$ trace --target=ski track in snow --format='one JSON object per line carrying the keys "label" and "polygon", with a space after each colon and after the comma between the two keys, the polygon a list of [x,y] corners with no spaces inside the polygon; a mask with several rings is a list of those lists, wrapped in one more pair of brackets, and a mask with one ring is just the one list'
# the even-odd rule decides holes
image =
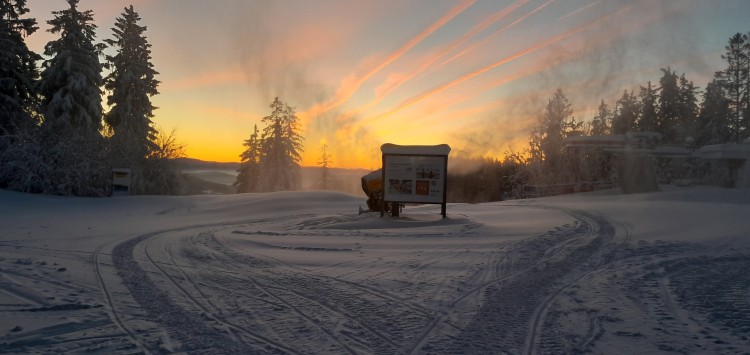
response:
{"label": "ski track in snow", "polygon": [[[505,239],[492,235],[498,231],[465,211],[451,221],[420,220],[386,223],[377,216],[299,214],[221,223],[205,223],[137,234],[131,237],[100,243],[90,253],[46,246],[44,239],[13,239],[0,242],[0,312],[5,316],[29,312],[66,314],[60,322],[0,335],[0,353],[95,352],[139,353],[420,354],[477,353],[535,354],[540,353],[673,353],[745,353],[750,351],[750,252],[724,245],[707,246],[691,242],[633,241],[634,227],[591,211],[540,203],[524,202],[511,208],[555,214],[565,221],[546,232]],[[63,262],[92,264],[93,280],[64,279],[49,270],[56,268],[39,260],[45,256]]]}

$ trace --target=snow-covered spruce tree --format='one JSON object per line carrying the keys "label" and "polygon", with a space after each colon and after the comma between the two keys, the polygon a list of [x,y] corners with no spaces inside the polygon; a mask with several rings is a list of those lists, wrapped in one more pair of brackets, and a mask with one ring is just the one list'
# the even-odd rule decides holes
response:
{"label": "snow-covered spruce tree", "polygon": [[[28,11],[25,4],[26,0],[0,0],[0,137],[9,138],[16,134],[18,130],[36,124],[31,113],[35,111],[36,97],[36,84],[39,75],[36,63],[41,57],[29,49],[23,38],[33,33],[38,29],[35,18],[22,18]],[[2,142],[0,142],[0,149],[2,149]]]}
{"label": "snow-covered spruce tree", "polygon": [[257,126],[255,124],[253,132],[248,140],[246,140],[243,144],[247,149],[240,155],[241,161],[238,171],[238,175],[234,184],[235,188],[237,189],[237,193],[242,193],[257,192],[259,176],[260,174],[261,148],[262,143]]}
{"label": "snow-covered spruce tree", "polygon": [[700,107],[700,111],[696,125],[696,144],[699,146],[726,143],[730,141],[730,103],[726,96],[721,83],[717,79],[713,79],[706,87]]}
{"label": "snow-covered spruce tree", "polygon": [[602,99],[598,109],[597,114],[592,120],[591,125],[590,134],[594,136],[598,136],[607,135],[611,134],[611,124],[613,112],[610,110],[608,105]]}
{"label": "snow-covered spruce tree", "polygon": [[660,125],[659,117],[657,113],[657,103],[658,97],[656,88],[653,87],[653,86],[650,80],[645,87],[641,86],[639,95],[641,112],[637,122],[638,129],[641,131],[654,132],[658,132]]}
{"label": "snow-covered spruce tree", "polygon": [[636,130],[636,123],[639,119],[640,115],[640,104],[633,91],[629,93],[626,89],[621,98],[617,101],[612,122],[611,130],[613,134],[624,134],[628,132]]}
{"label": "snow-covered spruce tree", "polygon": [[735,33],[729,40],[728,45],[725,47],[726,53],[721,57],[727,62],[727,68],[715,74],[717,80],[723,88],[729,105],[729,122],[730,141],[734,143],[739,143],[750,134],[750,125],[747,121],[750,117],[743,117],[748,110],[750,99],[750,34]]}
{"label": "snow-covered spruce tree", "polygon": [[669,66],[665,69],[661,69],[663,74],[659,81],[658,120],[657,129],[662,135],[662,142],[673,144],[677,144],[681,143],[677,133],[677,127],[680,121],[681,103],[679,84],[679,77]]}
{"label": "snow-covered spruce tree", "polygon": [[37,30],[36,19],[22,17],[28,13],[24,0],[0,0],[0,187],[24,191],[29,182],[35,180],[35,174],[28,174],[33,171],[36,163],[38,116],[38,97],[36,93],[37,80],[39,75],[36,62],[42,58],[27,47],[24,38]]}
{"label": "snow-covered spruce tree", "polygon": [[49,42],[45,47],[45,55],[51,58],[44,62],[40,81],[41,109],[44,119],[41,125],[45,170],[40,172],[40,180],[45,182],[40,188],[42,193],[91,196],[107,194],[110,171],[105,163],[105,143],[100,131],[102,127],[102,116],[101,87],[103,83],[101,74],[102,66],[99,61],[99,56],[105,44],[95,44],[95,28],[92,10],[79,11],[77,7],[78,0],[68,0],[69,9],[53,12],[54,18],[46,22],[53,27],[47,31],[56,34],[60,34],[60,38]]}
{"label": "snow-covered spruce tree", "polygon": [[152,121],[154,108],[149,98],[158,94],[157,86],[160,82],[154,78],[157,74],[151,62],[151,47],[145,36],[146,27],[138,24],[141,19],[131,5],[124,10],[112,29],[115,38],[104,41],[117,52],[106,57],[111,72],[105,79],[105,88],[108,92],[107,101],[111,109],[103,117],[111,134],[110,143],[110,162],[114,166],[131,168],[132,173],[133,193],[161,193],[152,186],[147,186],[150,181],[159,181],[164,177],[148,176],[145,171],[157,172],[163,169],[145,169],[146,160],[158,148],[155,142],[157,133]]}
{"label": "snow-covered spruce tree", "polygon": [[301,168],[299,164],[301,157],[303,139],[299,133],[299,124],[293,108],[282,102],[276,97],[270,106],[272,113],[261,120],[268,125],[263,130],[262,139],[259,184],[259,191],[283,191],[300,189],[301,184]]}
{"label": "snow-covered spruce tree", "polygon": [[329,169],[332,165],[331,156],[328,152],[328,148],[327,144],[323,144],[321,148],[321,154],[320,159],[316,164],[321,167],[321,177],[317,184],[317,187],[324,190],[331,188],[331,178],[329,173]]}
{"label": "snow-covered spruce tree", "polygon": [[571,159],[564,146],[564,139],[575,134],[579,134],[582,127],[582,122],[577,121],[573,116],[571,105],[561,89],[558,89],[548,103],[543,114],[531,135],[530,144],[531,162],[539,168],[534,177],[536,183],[549,184],[569,183],[574,179],[576,164]]}

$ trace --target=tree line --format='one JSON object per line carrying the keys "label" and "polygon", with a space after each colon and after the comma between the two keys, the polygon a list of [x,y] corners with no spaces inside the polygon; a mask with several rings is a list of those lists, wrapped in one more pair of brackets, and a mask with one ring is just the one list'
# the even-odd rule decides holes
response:
{"label": "tree line", "polygon": [[[67,0],[67,8],[54,12],[47,31],[58,36],[44,47],[44,58],[27,47],[24,39],[39,29],[36,19],[27,16],[26,0],[0,0],[0,145],[0,187],[35,193],[86,196],[101,196],[110,193],[112,167],[126,167],[132,169],[132,192],[144,194],[179,194],[179,175],[172,159],[185,154],[173,133],[158,132],[152,120],[155,108],[150,99],[158,93],[158,73],[151,62],[151,47],[145,35],[146,27],[139,24],[141,18],[131,5],[116,19],[110,38],[98,43],[92,10],[78,10],[78,0]],[[105,93],[109,111],[104,110],[102,98]],[[108,47],[113,54],[104,54]]]}
{"label": "tree line", "polygon": [[[612,180],[613,172],[613,161],[610,155],[591,152],[574,154],[566,149],[564,142],[567,137],[586,135],[595,136],[619,135],[631,132],[657,132],[661,137],[660,144],[697,148],[705,145],[746,142],[750,137],[750,33],[738,33],[730,37],[722,55],[726,67],[716,72],[702,92],[684,73],[679,74],[670,67],[660,69],[661,75],[657,82],[647,82],[636,90],[627,90],[612,104],[601,101],[595,115],[588,122],[575,117],[572,104],[561,88],[555,91],[537,120],[529,136],[529,147],[522,153],[508,152],[504,159],[486,159],[478,161],[480,168],[469,173],[453,174],[449,179],[448,199],[457,202],[484,202],[509,197],[524,197],[523,189],[527,186],[557,186],[576,183],[593,184]],[[692,178],[702,183],[721,184],[727,180],[728,168],[715,161],[702,161],[690,158],[678,159],[655,159],[658,177],[663,182],[678,178]]]}

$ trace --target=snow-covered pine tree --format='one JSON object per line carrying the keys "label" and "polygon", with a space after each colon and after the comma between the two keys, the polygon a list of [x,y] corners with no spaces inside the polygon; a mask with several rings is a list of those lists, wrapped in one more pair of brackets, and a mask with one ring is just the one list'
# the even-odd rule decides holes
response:
{"label": "snow-covered pine tree", "polygon": [[555,184],[572,181],[575,171],[571,171],[573,167],[564,145],[564,139],[575,134],[580,134],[583,124],[574,118],[571,103],[559,88],[549,100],[544,112],[532,133],[530,144],[531,161],[541,168],[536,177],[537,183],[550,184]]}
{"label": "snow-covered pine tree", "polygon": [[637,124],[639,130],[649,132],[658,132],[660,123],[658,114],[657,113],[657,100],[658,98],[656,89],[653,86],[650,80],[645,87],[641,86],[640,89],[640,103],[641,113],[638,119]]}
{"label": "snow-covered pine tree", "polygon": [[729,101],[726,97],[722,84],[717,79],[713,79],[706,87],[700,107],[700,112],[697,120],[696,137],[696,144],[699,146],[726,143],[730,141],[730,126],[729,122],[730,116],[730,110]]}
{"label": "snow-covered pine tree", "polygon": [[60,34],[60,38],[49,42],[45,47],[45,55],[51,58],[44,62],[40,86],[44,118],[44,125],[53,129],[74,127],[78,134],[98,135],[102,127],[102,66],[99,60],[99,56],[104,48],[104,44],[95,44],[95,34],[96,26],[93,22],[93,10],[79,11],[77,7],[78,0],[68,0],[69,9],[53,12],[54,18],[46,22],[53,27],[47,31],[56,34]]}
{"label": "snow-covered pine tree", "polygon": [[37,98],[35,86],[39,75],[36,63],[41,57],[29,49],[23,38],[37,31],[36,18],[22,18],[29,11],[26,7],[25,0],[0,0],[0,138],[0,151],[4,150],[2,145],[10,143],[9,138],[16,134],[22,128],[32,126],[36,123],[32,115]]}
{"label": "snow-covered pine tree", "polygon": [[635,95],[634,92],[625,90],[621,98],[617,101],[611,128],[613,134],[624,134],[628,132],[636,130],[636,123],[639,119],[640,113],[640,104]]}
{"label": "snow-covered pine tree", "polygon": [[95,44],[95,28],[92,10],[79,11],[77,7],[78,0],[68,0],[69,9],[53,12],[54,18],[46,22],[53,27],[47,31],[56,34],[60,34],[60,38],[49,42],[45,47],[45,54],[50,58],[44,62],[40,82],[41,108],[44,118],[42,125],[43,145],[42,149],[46,170],[40,172],[40,181],[45,181],[39,192],[68,195],[102,195],[107,192],[110,173],[105,163],[105,143],[100,131],[102,127],[102,116],[101,87],[103,83],[101,74],[102,66],[99,61],[99,56],[105,44]]}
{"label": "snow-covered pine tree", "polygon": [[105,56],[111,72],[105,79],[105,89],[108,90],[107,102],[111,109],[104,115],[104,119],[112,135],[113,164],[135,168],[155,149],[156,131],[151,120],[154,116],[153,112],[156,108],[151,104],[150,97],[158,94],[157,87],[160,82],[154,78],[157,74],[151,62],[151,47],[145,36],[146,27],[138,24],[141,19],[132,5],[126,7],[112,29],[115,38],[104,41],[112,48],[116,50],[116,54]]}
{"label": "snow-covered pine tree", "polygon": [[679,78],[675,72],[669,67],[662,69],[663,74],[659,82],[658,118],[657,129],[662,135],[662,142],[677,144],[684,142],[680,142],[677,132],[677,127],[680,120],[680,114],[681,110],[680,105],[681,100],[678,82]]}
{"label": "snow-covered pine tree", "polygon": [[680,76],[679,83],[679,87],[680,99],[678,120],[676,129],[678,138],[678,142],[685,143],[688,138],[695,139],[696,131],[697,118],[699,111],[698,103],[696,95],[698,89],[691,80],[689,82],[684,73]]}
{"label": "snow-covered pine tree", "polygon": [[[109,93],[107,98],[110,111],[103,117],[111,134],[110,143],[110,161],[113,165],[130,168],[132,173],[132,192],[138,194],[174,194],[179,183],[179,170],[159,151],[166,149],[158,141],[159,132],[153,127],[153,112],[156,108],[151,104],[150,97],[159,94],[157,89],[159,81],[154,78],[158,75],[151,62],[151,47],[145,35],[147,27],[139,25],[141,18],[132,5],[125,8],[112,29],[114,38],[104,41],[112,48],[116,49],[116,54],[106,56],[110,73],[105,79],[105,87]],[[174,132],[166,136],[174,140]]]}
{"label": "snow-covered pine tree", "polygon": [[301,157],[303,139],[299,133],[299,123],[293,108],[282,102],[276,97],[269,107],[273,110],[271,115],[265,117],[261,120],[268,125],[263,129],[261,151],[262,156],[260,164],[259,191],[282,191],[299,189],[301,185],[301,168],[299,164]]}
{"label": "snow-covered pine tree", "polygon": [[240,155],[241,159],[241,162],[236,180],[234,185],[238,193],[257,192],[259,176],[260,174],[261,148],[262,143],[257,126],[255,124],[253,132],[247,141],[246,139],[243,145],[248,148]]}
{"label": "snow-covered pine tree", "polygon": [[32,173],[37,168],[36,153],[39,149],[38,142],[38,97],[36,90],[39,73],[35,62],[42,57],[27,48],[24,38],[37,30],[36,19],[23,17],[28,13],[24,0],[0,0],[0,187],[23,191],[31,188],[37,181],[37,175]]}
{"label": "snow-covered pine tree", "polygon": [[327,144],[323,144],[321,148],[321,155],[320,159],[316,164],[321,167],[321,177],[318,184],[318,187],[324,190],[330,189],[331,181],[329,170],[333,161],[331,161],[331,156],[328,152],[328,148]]}
{"label": "snow-covered pine tree", "polygon": [[737,144],[750,135],[750,125],[745,119],[745,113],[748,109],[750,98],[750,35],[741,33],[737,33],[730,38],[727,46],[725,46],[726,52],[722,57],[726,62],[727,68],[716,73],[716,78],[723,88],[729,105],[729,122],[730,141]]}
{"label": "snow-covered pine tree", "polygon": [[592,120],[591,125],[590,134],[594,136],[598,136],[607,135],[611,133],[612,112],[607,104],[602,99],[598,109],[597,114]]}

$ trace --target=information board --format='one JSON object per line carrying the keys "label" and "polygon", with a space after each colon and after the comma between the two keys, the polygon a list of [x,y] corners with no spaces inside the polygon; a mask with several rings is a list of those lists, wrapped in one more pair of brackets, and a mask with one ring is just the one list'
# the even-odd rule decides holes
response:
{"label": "information board", "polygon": [[393,202],[442,203],[444,197],[445,163],[446,157],[421,156],[388,155],[384,157],[384,200]]}
{"label": "information board", "polygon": [[[445,144],[433,146],[404,146],[392,144],[385,144],[381,146],[383,166],[382,173],[384,206],[390,203],[412,203],[441,204],[441,214],[446,217],[447,164],[450,147]],[[385,206],[381,212],[381,217],[385,211]]]}

